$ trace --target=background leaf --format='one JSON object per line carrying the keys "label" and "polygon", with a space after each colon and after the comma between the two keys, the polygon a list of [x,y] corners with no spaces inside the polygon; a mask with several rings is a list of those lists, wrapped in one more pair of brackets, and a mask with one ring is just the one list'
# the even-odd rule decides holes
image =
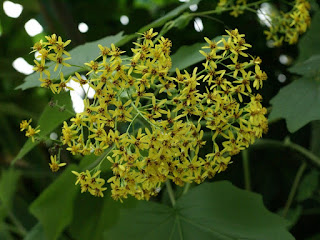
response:
{"label": "background leaf", "polygon": [[190,7],[190,5],[197,4],[201,1],[199,0],[192,0],[188,2],[187,2],[176,8],[171,11],[162,17],[145,26],[139,30],[139,32],[143,32],[151,28],[154,28],[162,26],[164,24],[173,18],[177,16]]}
{"label": "background leaf", "polygon": [[0,185],[0,204],[1,208],[4,212],[3,211],[2,217],[4,217],[4,215],[7,211],[11,210],[13,201],[13,197],[17,188],[17,185],[20,177],[20,173],[19,171],[12,168],[7,169],[9,170],[3,170],[1,174]]}
{"label": "background leaf", "polygon": [[297,195],[297,201],[303,201],[312,197],[312,196],[318,187],[319,183],[319,173],[317,170],[313,170],[306,175],[305,175],[299,187]]}
{"label": "background leaf", "polygon": [[[76,65],[80,67],[71,66],[73,67],[64,67],[62,71],[66,77],[72,74],[77,71],[83,71],[85,68],[84,63],[89,62],[94,59],[98,56],[100,51],[97,44],[101,44],[103,46],[110,46],[112,43],[116,44],[124,37],[122,32],[115,35],[105,37],[96,41],[91,42],[78,46],[68,52],[71,54],[72,59],[68,61],[69,64]],[[39,73],[36,72],[26,77],[23,84],[19,85],[16,89],[26,90],[27,89],[40,86]],[[52,73],[55,66],[51,66],[48,70]]]}
{"label": "background leaf", "polygon": [[305,77],[312,77],[314,81],[320,81],[319,77],[320,75],[320,55],[313,55],[305,61],[300,63],[295,64],[294,66],[289,69],[290,72],[302,75]]}
{"label": "background leaf", "polygon": [[42,225],[39,223],[37,223],[28,233],[25,237],[24,240],[33,240],[35,239],[40,240],[44,240],[46,239]]}
{"label": "background leaf", "polygon": [[279,92],[275,97],[271,99],[270,103],[272,104],[272,110],[269,116],[269,120],[271,121],[278,118],[284,118],[286,121],[288,130],[292,133],[296,131],[311,121],[315,120],[320,119],[320,82],[313,81],[313,79],[307,78],[302,78],[297,80],[282,88]]}
{"label": "background leaf", "polygon": [[74,206],[74,201],[78,191],[80,189],[74,185],[76,177],[71,171],[78,171],[78,167],[74,165],[69,165],[64,171],[49,187],[45,189],[37,199],[32,203],[30,207],[30,211],[39,221],[43,227],[47,240],[56,239],[61,233],[65,227],[69,225],[72,220],[73,216]]}
{"label": "background leaf", "polygon": [[[115,225],[119,217],[120,209],[127,211],[127,210],[135,207],[138,201],[133,198],[126,199],[123,203],[116,201],[114,201],[111,197],[110,191],[107,191],[104,198],[96,198],[88,194],[78,194],[77,198],[74,205],[74,215],[72,223],[69,228],[70,232],[74,239],[81,240],[88,240],[86,239],[94,240],[107,239],[114,240],[109,235],[104,233]],[[88,222],[95,222],[95,224],[88,224]]]}
{"label": "background leaf", "polygon": [[[205,60],[205,56],[204,56],[198,52],[202,47],[206,45],[205,41],[201,43],[196,43],[192,45],[180,47],[171,57],[172,61],[172,67],[170,70],[171,72],[175,72],[176,68],[180,69],[181,70],[200,62],[204,60]],[[222,36],[218,36],[211,40],[217,42],[223,38]],[[203,50],[205,50],[205,49],[201,49]]]}
{"label": "background leaf", "polygon": [[[40,117],[37,125],[40,125],[40,137],[49,134],[56,128],[64,121],[68,119],[72,116],[71,111],[73,112],[71,99],[68,91],[54,96],[52,101],[56,103],[57,102],[60,106],[64,106],[66,110],[61,112],[58,107],[51,107],[47,105]],[[29,138],[21,149],[18,154],[12,162],[12,164],[23,157],[37,145],[39,144],[39,141],[32,142]],[[33,122],[30,124],[34,125],[35,123]]]}
{"label": "background leaf", "polygon": [[224,239],[234,239],[285,240],[294,239],[292,235],[286,230],[286,221],[274,214],[269,212],[263,205],[261,197],[256,194],[241,190],[233,186],[230,182],[204,183],[192,189],[177,201],[175,208],[151,202],[140,202],[136,208],[121,212],[119,222],[107,234],[112,239],[187,239],[199,239],[203,240],[210,239],[220,240]]}

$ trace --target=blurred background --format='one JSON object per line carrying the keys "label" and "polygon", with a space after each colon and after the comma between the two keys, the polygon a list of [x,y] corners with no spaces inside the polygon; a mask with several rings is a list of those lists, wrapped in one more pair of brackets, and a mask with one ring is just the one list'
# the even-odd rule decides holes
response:
{"label": "blurred background", "polygon": [[[33,60],[36,53],[30,53],[32,45],[45,36],[55,33],[65,40],[72,39],[69,50],[76,46],[124,31],[125,34],[135,33],[140,28],[157,19],[188,0],[89,0],[23,0],[5,1],[1,0],[0,9],[0,142],[0,169],[7,169],[12,161],[26,141],[24,134],[19,131],[20,120],[32,118],[36,122],[44,108],[50,100],[52,96],[48,90],[40,88],[32,88],[25,91],[14,89],[23,83],[24,78],[33,72]],[[203,41],[203,37],[207,36],[211,38],[224,34],[225,29],[238,28],[240,33],[246,33],[246,41],[253,45],[251,52],[263,60],[262,67],[267,73],[269,78],[261,92],[264,104],[268,108],[270,99],[277,94],[280,88],[293,81],[294,77],[287,70],[295,61],[300,52],[297,45],[274,48],[265,38],[263,32],[269,24],[265,14],[280,8],[284,11],[291,8],[282,1],[274,1],[269,4],[262,4],[259,13],[247,12],[236,19],[227,13],[215,15],[211,18],[197,18],[192,21],[183,29],[174,28],[165,35],[173,41],[172,53],[181,46]],[[302,158],[299,154],[280,148],[256,147],[249,150],[251,167],[252,185],[252,191],[262,194],[265,204],[269,210],[276,212],[281,210],[286,202],[291,185]],[[48,169],[49,155],[48,150],[45,144],[40,144],[21,160],[16,162],[15,166],[20,170],[21,177],[17,185],[14,200],[14,209],[15,215],[21,218],[25,229],[30,229],[36,222],[35,218],[28,212],[28,205],[57,177]],[[296,212],[290,212],[291,230],[297,239],[306,239],[317,234],[320,220],[320,208],[316,208],[320,201],[320,192],[316,197],[303,203],[303,207],[314,210],[306,213],[299,212],[301,205],[295,205]],[[312,144],[310,139],[319,139],[319,125],[316,121],[291,134],[291,140],[309,149]],[[229,170],[217,176],[215,180],[227,179],[237,186],[243,188],[244,184],[241,156],[235,156]],[[285,122],[281,120],[271,125],[266,138],[282,139],[289,134]],[[207,0],[202,0],[199,5],[190,5],[190,11],[203,11],[214,9],[217,1]],[[312,1],[312,16],[318,11],[319,1]],[[127,44],[121,48],[130,53],[131,44]],[[6,239],[9,235],[2,233],[0,239]],[[80,104],[74,100],[74,107]],[[311,239],[320,239],[318,235]],[[313,144],[316,152],[317,145]]]}

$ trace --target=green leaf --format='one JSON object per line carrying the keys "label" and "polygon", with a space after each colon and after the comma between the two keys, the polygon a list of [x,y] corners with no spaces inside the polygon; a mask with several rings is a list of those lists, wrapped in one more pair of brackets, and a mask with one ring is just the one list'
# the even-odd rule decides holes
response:
{"label": "green leaf", "polygon": [[123,32],[119,32],[119,33],[115,35],[109,36],[103,38],[92,42],[86,43],[83,45],[78,46],[71,50],[70,52],[72,59],[72,61],[70,61],[70,64],[81,66],[84,66],[84,63],[89,62],[94,59],[100,55],[100,49],[98,48],[98,44],[100,44],[103,46],[111,46],[112,43],[116,45],[124,36],[123,37]]}
{"label": "green leaf", "polygon": [[317,190],[319,183],[319,173],[317,170],[313,170],[307,174],[303,179],[299,187],[297,195],[297,201],[303,201],[312,197],[313,193]]}
{"label": "green leaf", "polygon": [[46,240],[45,234],[44,233],[43,226],[39,223],[37,223],[28,233],[25,237],[24,240],[35,240],[33,239],[42,240]]}
{"label": "green leaf", "polygon": [[[56,128],[64,121],[68,119],[74,115],[73,112],[71,98],[68,91],[54,96],[53,102],[60,104],[58,105],[66,107],[64,111],[60,111],[58,107],[51,107],[47,105],[40,117],[38,123],[40,126],[40,138],[49,134]],[[39,144],[39,141],[32,142],[29,138],[11,164],[14,164],[15,162],[23,157],[37,145]],[[30,124],[35,124],[34,122]]]}
{"label": "green leaf", "polygon": [[[84,64],[85,63],[95,59],[99,54],[100,51],[98,47],[98,43],[104,46],[109,46],[113,43],[116,44],[124,37],[122,31],[120,33],[100,39],[96,41],[90,42],[76,47],[69,52],[72,58],[68,63],[72,65],[76,65],[80,67],[71,66],[73,67],[64,67],[62,71],[66,77],[72,74],[77,71],[82,71],[85,69]],[[25,78],[25,82],[17,87],[16,89],[26,90],[26,89],[40,86],[39,73],[35,72]],[[54,66],[49,67],[49,71],[53,73]]]}
{"label": "green leaf", "polygon": [[320,99],[320,91],[319,87],[320,81],[320,55],[314,55],[303,62],[298,63],[289,69],[292,73],[303,75],[303,77],[282,88],[280,91],[270,102],[273,106],[269,119],[273,120],[277,118],[282,118],[286,119],[288,130],[293,133],[311,121],[320,119],[320,111],[319,107]]}
{"label": "green leaf", "polygon": [[[104,198],[97,198],[92,196],[88,194],[80,194],[79,193],[74,205],[75,212],[73,220],[70,226],[69,231],[74,239],[81,240],[98,240],[103,239],[103,235],[105,231],[109,229],[116,224],[118,217],[119,219],[120,209],[124,209],[133,208],[139,200],[132,198],[128,199],[123,203],[113,200],[110,195],[110,191],[106,191]],[[94,222],[96,224],[87,224]],[[106,234],[106,239],[109,239],[107,235]]]}
{"label": "green leaf", "polygon": [[197,4],[201,1],[199,0],[192,0],[190,1],[185,3],[174,9],[168,13],[164,16],[156,20],[140,29],[138,32],[143,32],[150,29],[151,28],[156,28],[161,26],[170,20],[177,16],[190,7],[190,5]]}
{"label": "green leaf", "polygon": [[208,239],[223,240],[230,239],[289,240],[294,239],[292,235],[286,230],[286,221],[280,217],[268,211],[263,205],[262,199],[259,195],[236,188],[230,182],[222,181],[224,182],[205,183],[191,190],[177,201],[175,208],[152,202],[140,202],[136,208],[121,211],[120,219],[114,227],[105,234],[112,239],[151,239],[155,240],[160,239],[182,239],[187,240],[199,239],[204,240]]}
{"label": "green leaf", "polygon": [[0,185],[0,205],[4,207],[5,210],[10,210],[12,207],[13,199],[17,186],[20,176],[20,172],[12,168],[7,169],[9,170],[3,170],[1,174]]}
{"label": "green leaf", "polygon": [[[46,236],[44,232],[43,225],[42,227],[41,223],[37,223],[28,233],[24,238],[24,240],[47,240]],[[70,239],[60,235],[59,240],[65,240]]]}
{"label": "green leaf", "polygon": [[305,77],[309,77],[314,79],[314,81],[320,81],[320,55],[314,55],[310,57],[310,58],[303,62],[295,64],[294,66],[289,69],[290,72],[302,75]]}
{"label": "green leaf", "polygon": [[16,104],[11,102],[0,102],[0,113],[4,115],[14,116],[16,117],[35,118],[34,114],[20,107]]}
{"label": "green leaf", "polygon": [[309,78],[302,78],[297,80],[296,80],[281,89],[279,92],[270,102],[272,105],[272,110],[269,116],[270,121],[280,118],[284,118],[286,121],[288,130],[292,133],[296,131],[311,121],[320,119],[320,82]]}
{"label": "green leaf", "polygon": [[[204,56],[198,52],[200,51],[202,47],[206,45],[206,44],[207,43],[204,42],[200,43],[196,43],[192,45],[184,46],[180,47],[171,57],[172,61],[172,67],[170,71],[174,72],[177,68],[181,70],[186,68],[192,65],[200,62],[204,60],[205,60],[205,56]],[[217,42],[223,38],[222,36],[218,36],[212,40]]]}
{"label": "green leaf", "polygon": [[177,27],[178,29],[182,29],[186,27],[193,18],[194,17],[187,13],[185,13],[181,15],[176,19],[174,21],[174,27]]}
{"label": "green leaf", "polygon": [[79,189],[74,185],[75,181],[75,175],[71,171],[73,170],[78,171],[78,167],[74,165],[70,165],[51,185],[44,190],[41,194],[31,205],[29,210],[39,221],[43,227],[47,240],[56,239],[61,233],[70,223],[73,217],[74,207],[74,201]]}
{"label": "green leaf", "polygon": [[320,37],[319,31],[320,27],[320,11],[316,11],[316,12],[311,21],[311,24],[310,29],[308,29],[306,33],[301,39],[298,46],[299,48],[299,55],[298,62],[304,61],[312,55],[315,54],[320,54],[320,45],[319,47]]}
{"label": "green leaf", "polygon": [[[290,229],[295,226],[298,221],[302,215],[303,209],[301,205],[299,205],[294,208],[290,208],[287,213],[286,216],[287,224],[287,228]],[[280,209],[282,210],[278,211],[279,216],[282,216],[283,214],[283,210],[285,209]]]}

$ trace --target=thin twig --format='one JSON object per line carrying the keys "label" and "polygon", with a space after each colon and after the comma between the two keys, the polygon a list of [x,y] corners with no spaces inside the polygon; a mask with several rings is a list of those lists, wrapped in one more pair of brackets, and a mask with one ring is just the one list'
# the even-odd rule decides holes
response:
{"label": "thin twig", "polygon": [[167,191],[172,205],[174,208],[176,203],[174,194],[169,178],[166,182]]}
{"label": "thin twig", "polygon": [[249,191],[251,191],[251,183],[250,170],[249,157],[248,150],[246,149],[241,152],[242,156],[243,168],[244,173],[244,177],[245,189]]}
{"label": "thin twig", "polygon": [[300,166],[296,174],[293,184],[292,184],[288,198],[285,204],[284,211],[283,209],[282,216],[285,218],[292,203],[298,187],[302,176],[307,166],[307,164],[304,160]]}

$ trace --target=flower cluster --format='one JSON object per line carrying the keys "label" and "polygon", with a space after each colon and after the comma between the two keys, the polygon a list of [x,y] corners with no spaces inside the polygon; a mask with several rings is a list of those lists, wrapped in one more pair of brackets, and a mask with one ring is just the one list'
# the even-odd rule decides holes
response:
{"label": "flower cluster", "polygon": [[41,74],[40,75],[41,87],[49,88],[54,93],[60,93],[62,89],[68,88],[69,90],[73,90],[65,84],[70,81],[71,77],[66,80],[64,77],[62,71],[60,74],[60,80],[51,77],[51,73],[48,68],[47,62],[49,61],[55,63],[54,72],[56,72],[60,66],[60,71],[63,66],[70,67],[71,65],[66,62],[66,61],[71,59],[70,55],[65,49],[66,46],[70,44],[71,40],[63,42],[61,37],[57,37],[55,33],[51,36],[47,36],[45,37],[47,41],[45,42],[41,40],[34,44],[32,53],[38,51],[38,55],[34,61],[35,65],[33,70]]}
{"label": "flower cluster", "polygon": [[230,15],[236,17],[237,17],[242,14],[243,14],[247,6],[247,0],[235,0],[237,1],[231,0],[220,0],[217,5],[216,10],[219,11],[224,12],[222,11],[230,10]]}
{"label": "flower cluster", "polygon": [[36,136],[38,136],[38,134],[40,131],[40,126],[38,126],[35,128],[33,128],[30,124],[32,121],[32,119],[28,120],[29,121],[25,120],[21,120],[23,121],[20,123],[20,131],[26,131],[25,136],[32,139],[32,142],[34,142]]}
{"label": "flower cluster", "polygon": [[299,36],[305,32],[310,25],[311,21],[311,18],[309,14],[310,7],[310,3],[305,0],[296,0],[294,5],[291,11],[286,13],[281,12],[280,15],[271,16],[271,24],[270,29],[264,32],[266,34],[267,38],[273,40],[273,46],[281,46],[285,42],[291,44],[295,44],[298,42]]}
{"label": "flower cluster", "polygon": [[[172,44],[170,40],[161,36],[153,40],[157,34],[151,29],[143,34],[132,50],[133,56],[129,58],[121,55],[125,53],[113,44],[109,47],[99,45],[100,54],[96,59],[84,64],[89,68],[85,79],[79,72],[69,78],[81,85],[88,84],[95,90],[94,98],[90,99],[86,96],[84,100],[85,110],[63,124],[61,140],[72,154],[88,155],[93,153],[98,156],[104,154],[102,160],[109,159],[113,176],[106,181],[111,184],[111,196],[118,201],[131,195],[139,199],[148,199],[152,196],[157,195],[163,183],[170,179],[176,184],[182,186],[186,183],[200,183],[220,172],[226,170],[232,156],[249,146],[267,130],[266,108],[261,105],[262,98],[260,94],[255,94],[253,89],[259,90],[268,76],[260,69],[261,59],[250,55],[246,51],[252,46],[246,42],[244,34],[240,34],[237,29],[230,31],[217,42],[205,38],[207,45],[199,52],[206,58],[200,73],[196,67],[191,72],[175,69],[176,75],[172,76],[170,52]],[[103,196],[104,180],[99,178],[101,162],[93,171],[93,177],[89,171],[79,173],[73,172],[78,178],[76,184],[80,183],[82,192],[88,191],[95,196]],[[58,92],[55,87],[49,87],[54,93]]]}
{"label": "flower cluster", "polygon": [[71,172],[77,176],[77,180],[75,184],[75,185],[80,184],[81,189],[81,193],[85,192],[89,192],[91,195],[99,197],[103,197],[104,196],[103,191],[104,191],[108,188],[104,188],[103,186],[105,182],[105,180],[99,177],[101,171],[96,171],[91,177],[91,173],[87,170],[87,171],[79,173],[75,171],[73,171]]}

